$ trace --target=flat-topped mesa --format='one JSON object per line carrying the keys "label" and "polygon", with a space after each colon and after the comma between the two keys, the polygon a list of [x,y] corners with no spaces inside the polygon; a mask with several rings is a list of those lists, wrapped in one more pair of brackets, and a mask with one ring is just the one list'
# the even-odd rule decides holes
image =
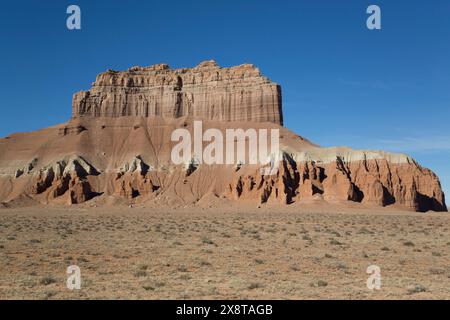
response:
{"label": "flat-topped mesa", "polygon": [[119,71],[109,70],[98,75],[90,90],[78,92],[73,96],[72,109],[72,117],[107,117],[140,116],[144,117],[159,116],[166,118],[177,118],[189,116],[196,119],[226,121],[237,121],[270,122],[283,125],[281,90],[279,85],[262,76],[258,68],[250,64],[245,64],[228,68],[220,68],[213,60],[203,62],[193,68],[172,69],[166,64],[159,64],[147,67],[132,67],[125,71]]}

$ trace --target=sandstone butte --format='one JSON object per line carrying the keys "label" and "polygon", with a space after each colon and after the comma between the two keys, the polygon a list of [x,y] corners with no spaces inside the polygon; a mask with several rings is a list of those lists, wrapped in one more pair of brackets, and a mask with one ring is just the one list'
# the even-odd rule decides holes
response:
{"label": "sandstone butte", "polygon": [[[359,203],[363,206],[382,206],[419,211],[448,211],[438,177],[430,170],[422,167],[410,156],[379,151],[353,150],[346,147],[322,148],[283,127],[281,87],[263,76],[255,66],[248,64],[223,69],[213,61],[206,61],[193,68],[171,69],[166,63],[145,67],[133,67],[125,71],[109,70],[98,75],[90,90],[78,92],[73,96],[72,117],[68,122],[29,133],[17,133],[0,139],[0,203],[5,207],[32,205],[68,205],[85,203],[89,205],[135,205],[177,207],[191,205],[217,207],[239,203],[257,206],[268,204],[293,206],[317,202],[346,204]],[[175,143],[170,140],[172,131],[178,127],[193,131],[193,120],[202,119],[204,129],[217,128],[223,131],[228,128],[278,128],[280,132],[279,172],[271,175],[262,175],[257,165],[212,165],[188,163],[174,166],[169,155]]]}

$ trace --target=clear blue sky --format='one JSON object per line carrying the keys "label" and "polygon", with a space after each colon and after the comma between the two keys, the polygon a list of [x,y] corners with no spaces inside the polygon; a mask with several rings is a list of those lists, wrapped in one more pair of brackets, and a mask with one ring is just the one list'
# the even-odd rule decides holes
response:
{"label": "clear blue sky", "polygon": [[[224,66],[246,63],[257,64],[265,75],[282,85],[285,122],[287,127],[323,146],[346,145],[357,148],[386,149],[410,154],[423,165],[432,169],[439,175],[447,195],[450,195],[450,0],[420,1],[386,1],[336,0],[322,1],[200,0],[166,1],[66,1],[62,0],[2,2],[0,10],[0,64],[2,72],[0,79],[1,122],[0,137],[19,131],[29,131],[69,120],[72,93],[89,88],[97,73],[109,69],[125,69],[134,65],[148,65],[165,62],[174,67],[194,66],[203,60],[214,59]],[[69,31],[66,27],[66,7],[71,4],[80,5],[82,13],[82,31]],[[382,12],[382,31],[371,31],[366,28],[366,7],[371,4],[380,5]]]}

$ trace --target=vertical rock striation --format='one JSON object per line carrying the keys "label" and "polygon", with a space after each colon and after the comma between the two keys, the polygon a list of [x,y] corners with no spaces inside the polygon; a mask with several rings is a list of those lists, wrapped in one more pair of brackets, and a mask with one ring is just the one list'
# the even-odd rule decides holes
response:
{"label": "vertical rock striation", "polygon": [[159,116],[166,118],[177,118],[189,116],[206,120],[230,121],[271,122],[282,125],[281,98],[281,87],[260,74],[259,69],[252,65],[248,64],[227,68],[221,68],[213,61],[206,61],[193,68],[171,69],[165,64],[160,64],[147,67],[134,67],[122,72],[110,70],[98,75],[90,90],[76,93],[73,98],[72,109],[72,117],[102,117],[140,116],[142,117]]}

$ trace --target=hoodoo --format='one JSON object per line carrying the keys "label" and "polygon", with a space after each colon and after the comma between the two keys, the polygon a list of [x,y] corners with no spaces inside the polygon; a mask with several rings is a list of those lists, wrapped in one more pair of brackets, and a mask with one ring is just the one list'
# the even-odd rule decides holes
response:
{"label": "hoodoo", "polygon": [[[204,205],[220,206],[233,201],[237,203],[288,205],[300,205],[304,202],[317,200],[330,203],[359,203],[370,206],[392,206],[419,211],[447,211],[445,200],[438,177],[430,170],[422,167],[410,156],[379,151],[355,150],[346,147],[322,148],[282,127],[281,87],[263,76],[255,66],[247,64],[223,69],[213,61],[206,61],[193,68],[172,69],[163,64],[146,67],[133,67],[125,71],[107,71],[98,75],[91,89],[76,93],[73,98],[72,117],[68,122],[34,132],[13,134],[0,140],[0,201],[4,207],[31,204],[70,204],[94,203],[98,205],[141,203],[147,205],[169,206]],[[171,151],[175,145],[170,136],[179,127],[193,133],[194,121],[202,120],[203,130],[213,128],[224,133],[228,129],[279,129],[279,153],[276,158],[278,170],[264,175],[257,164],[214,164],[196,163],[193,158],[183,164],[174,164],[171,160]]]}

